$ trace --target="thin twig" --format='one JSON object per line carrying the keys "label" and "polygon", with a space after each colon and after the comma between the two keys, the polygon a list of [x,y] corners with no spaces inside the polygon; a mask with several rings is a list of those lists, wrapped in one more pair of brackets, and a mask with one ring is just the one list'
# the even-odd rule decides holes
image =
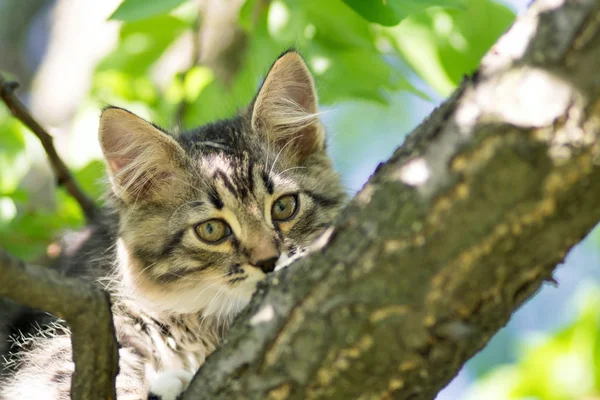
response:
{"label": "thin twig", "polygon": [[75,369],[71,384],[71,394],[73,400],[94,399],[116,399],[115,382],[118,370],[118,351],[109,297],[107,293],[90,283],[67,277],[52,269],[27,264],[0,250],[0,295],[23,305],[49,312],[66,321],[71,331],[72,350]]}
{"label": "thin twig", "polygon": [[58,154],[54,146],[52,137],[32,116],[26,107],[13,92],[18,88],[18,83],[11,81],[7,81],[0,73],[0,97],[7,106],[13,116],[19,120],[33,132],[39,139],[48,157],[51,166],[56,176],[58,186],[63,186],[72,197],[78,202],[82,209],[88,220],[92,220],[97,213],[96,207],[94,203],[82,190],[75,180],[68,168]]}

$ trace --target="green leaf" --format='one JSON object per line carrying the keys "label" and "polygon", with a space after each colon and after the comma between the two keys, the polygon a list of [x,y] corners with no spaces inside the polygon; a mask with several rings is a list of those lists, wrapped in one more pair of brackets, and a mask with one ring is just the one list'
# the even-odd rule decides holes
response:
{"label": "green leaf", "polygon": [[[301,10],[304,9],[306,22],[314,27],[314,36],[312,40],[333,48],[338,48],[342,47],[351,48],[357,47],[375,50],[375,37],[369,25],[366,21],[343,4],[337,0],[324,0],[320,1],[311,0],[307,1],[302,1],[297,5]],[[304,25],[298,34],[304,36]]]}
{"label": "green leaf", "polygon": [[189,27],[188,23],[178,18],[167,15],[161,15],[147,19],[124,24],[121,29],[119,44],[97,67],[97,71],[118,70],[134,77],[144,74],[160,57],[169,46]]}
{"label": "green leaf", "polygon": [[515,14],[510,8],[491,0],[465,0],[466,7],[464,10],[435,8],[406,18],[396,27],[383,29],[397,49],[416,73],[441,94],[445,96],[450,94],[460,82],[464,75],[473,73],[477,68],[483,56],[515,19]]}
{"label": "green leaf", "polygon": [[240,101],[246,101],[251,99],[236,99],[235,96],[217,81],[213,80],[203,89],[198,97],[188,107],[184,116],[184,126],[189,127],[208,123],[217,119],[228,118],[234,115],[237,109],[241,104],[236,103]]}
{"label": "green leaf", "polygon": [[342,0],[351,8],[368,21],[380,24],[386,26],[392,26],[396,25],[403,19],[410,15],[418,13],[428,8],[436,6],[460,8],[464,8],[463,0]]}
{"label": "green leaf", "polygon": [[[314,73],[319,91],[319,96],[321,104],[332,104],[341,100],[364,99],[382,104],[388,104],[388,90],[407,90],[422,96],[400,72],[399,68],[391,64],[376,46],[378,38],[377,33],[367,21],[338,0],[273,0],[266,19],[266,26],[256,26],[253,32],[252,39],[241,74],[247,84],[251,84],[251,92],[256,89],[259,79],[267,72],[270,61],[285,49],[293,46],[301,51]],[[247,89],[236,93],[251,96]],[[241,14],[240,18],[248,17]]]}
{"label": "green leaf", "polygon": [[23,189],[21,189],[17,188],[17,189],[11,192],[7,193],[0,193],[0,196],[5,196],[9,197],[16,203],[25,203],[28,201],[29,197],[28,193]]}
{"label": "green leaf", "polygon": [[133,76],[115,69],[105,71],[98,71],[94,76],[92,89],[90,95],[94,99],[98,99],[105,104],[128,102],[141,102],[150,105],[156,104],[160,99],[158,91],[154,84],[148,76]]}
{"label": "green leaf", "polygon": [[104,163],[99,160],[92,160],[81,169],[74,171],[75,180],[80,183],[82,189],[94,199],[98,199],[105,193],[106,189],[105,171],[106,169]]}
{"label": "green leaf", "polygon": [[333,104],[340,100],[347,100],[355,98],[360,98],[377,102],[387,105],[386,90],[398,89],[393,83],[394,76],[398,76],[390,65],[383,58],[378,52],[361,49],[345,49],[335,50],[328,48],[321,53],[317,53],[308,59],[310,65],[315,73],[318,85],[321,89],[320,98],[323,104]]}
{"label": "green leaf", "polygon": [[[249,32],[253,32],[254,26],[255,12],[256,0],[245,0],[244,4],[241,6],[238,17],[238,22],[240,26],[244,29]],[[256,15],[257,17],[261,15],[260,13]]]}
{"label": "green leaf", "polygon": [[72,197],[60,188],[56,193],[56,199],[57,209],[52,211],[35,209],[29,205],[21,207],[15,217],[10,220],[8,224],[0,224],[0,247],[27,261],[32,260],[44,253],[47,247],[59,234],[67,229],[81,228],[85,221],[78,204]]}
{"label": "green leaf", "polygon": [[169,12],[170,11],[187,1],[188,0],[124,0],[109,18],[112,20],[119,20],[129,22],[144,19]]}
{"label": "green leaf", "polygon": [[25,134],[23,125],[15,119],[5,116],[0,115],[0,193],[5,193],[14,191],[22,178],[29,169],[31,160],[27,156],[25,151],[26,147]]}
{"label": "green leaf", "polygon": [[598,363],[600,355],[600,314],[598,306],[600,299],[600,289],[597,285],[589,286],[585,283],[576,290],[576,310],[570,309],[567,313],[572,321],[555,332],[538,333],[518,338],[522,341],[519,359],[511,365],[501,365],[476,382],[462,398],[466,400],[493,399],[533,399],[556,400],[592,399],[597,396],[599,387],[598,376]]}

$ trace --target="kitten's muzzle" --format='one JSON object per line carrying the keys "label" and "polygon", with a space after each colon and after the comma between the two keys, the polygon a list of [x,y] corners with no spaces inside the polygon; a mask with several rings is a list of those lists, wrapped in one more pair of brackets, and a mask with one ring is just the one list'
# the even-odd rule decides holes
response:
{"label": "kitten's muzzle", "polygon": [[279,258],[279,256],[275,256],[277,257],[272,257],[267,259],[261,260],[254,263],[255,266],[259,268],[265,273],[269,273],[274,271],[277,262]]}
{"label": "kitten's muzzle", "polygon": [[270,239],[266,234],[262,238],[258,237],[253,243],[249,243],[246,254],[248,258],[249,263],[255,267],[260,268],[264,273],[268,273],[274,271],[278,259],[280,255],[277,245],[274,240]]}

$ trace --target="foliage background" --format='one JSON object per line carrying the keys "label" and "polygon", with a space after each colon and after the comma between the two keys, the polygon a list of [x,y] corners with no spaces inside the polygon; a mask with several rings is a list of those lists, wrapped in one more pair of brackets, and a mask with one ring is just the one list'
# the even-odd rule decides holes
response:
{"label": "foliage background", "polygon": [[[86,191],[100,202],[105,185],[96,134],[99,111],[107,104],[120,105],[168,128],[181,129],[231,115],[250,101],[270,64],[284,49],[294,46],[304,54],[316,77],[325,122],[330,133],[330,151],[350,193],[357,191],[379,162],[385,160],[402,141],[405,135],[457,86],[464,75],[475,71],[480,59],[512,21],[516,12],[525,9],[525,0],[499,1],[485,0],[242,0],[223,2],[236,9],[230,26],[219,26],[227,32],[238,29],[243,38],[233,73],[227,76],[202,58],[209,45],[193,39],[210,23],[198,10],[205,6],[194,0],[109,0],[85,3],[78,0],[0,0],[0,71],[19,80],[24,89],[19,93],[39,120],[55,136],[57,147]],[[600,273],[597,268],[600,258],[597,233],[575,248],[555,275],[559,287],[546,286],[514,316],[508,326],[495,336],[490,345],[466,365],[458,376],[437,398],[443,399],[600,399]],[[60,248],[59,235],[82,226],[84,219],[76,203],[55,185],[39,143],[0,106],[0,246],[20,257],[47,264]]]}

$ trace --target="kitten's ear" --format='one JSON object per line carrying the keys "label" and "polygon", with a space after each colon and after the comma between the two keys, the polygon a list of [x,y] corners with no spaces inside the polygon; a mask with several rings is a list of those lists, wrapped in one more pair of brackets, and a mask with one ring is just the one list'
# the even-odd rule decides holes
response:
{"label": "kitten's ear", "polygon": [[127,202],[163,199],[177,194],[176,187],[177,178],[181,176],[183,172],[182,168],[185,158],[185,152],[177,142],[168,135],[134,114],[122,109],[113,107],[103,110],[100,120],[99,140],[108,168],[109,176],[116,196]]}
{"label": "kitten's ear", "polygon": [[274,144],[276,148],[285,149],[289,156],[295,157],[297,162],[301,162],[313,152],[324,150],[325,146],[325,134],[317,113],[317,97],[312,76],[302,58],[298,53],[292,51],[284,54],[274,63],[262,85],[252,107],[251,122],[254,131],[266,136],[269,141]]}

